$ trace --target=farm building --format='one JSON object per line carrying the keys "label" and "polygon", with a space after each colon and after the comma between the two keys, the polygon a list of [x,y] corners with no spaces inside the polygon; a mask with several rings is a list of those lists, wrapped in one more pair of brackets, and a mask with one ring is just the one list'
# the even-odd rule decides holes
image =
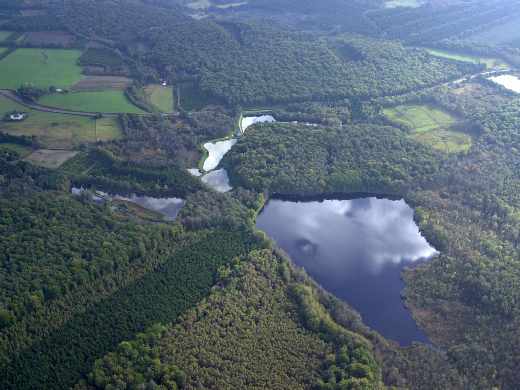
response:
{"label": "farm building", "polygon": [[7,118],[10,121],[21,121],[25,119],[26,119],[27,115],[26,113],[18,112],[13,112],[8,115]]}

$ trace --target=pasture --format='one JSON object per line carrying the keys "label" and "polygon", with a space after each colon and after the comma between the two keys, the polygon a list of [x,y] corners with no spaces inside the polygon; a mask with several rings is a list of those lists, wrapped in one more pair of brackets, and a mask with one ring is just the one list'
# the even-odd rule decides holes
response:
{"label": "pasture", "polygon": [[121,138],[121,131],[116,118],[101,118],[97,120],[92,118],[51,113],[35,111],[27,108],[0,96],[0,117],[2,117],[8,112],[16,110],[28,113],[28,118],[21,122],[0,122],[0,131],[15,135],[20,135],[35,136],[42,145],[48,148],[62,148],[64,149],[76,147],[83,143],[94,142],[99,139],[104,141]]}
{"label": "pasture", "polygon": [[57,169],[64,163],[68,160],[74,157],[78,153],[77,151],[59,150],[39,149],[24,158],[25,161],[30,162],[31,164],[51,169]]}
{"label": "pasture", "polygon": [[127,77],[113,76],[95,76],[87,75],[72,87],[72,91],[77,92],[95,91],[114,90],[118,90],[123,91],[131,84],[131,80]]}
{"label": "pasture", "polygon": [[172,113],[174,106],[173,86],[164,86],[157,84],[150,84],[152,85],[147,85],[144,89],[145,96],[149,103],[161,112],[168,113]]}
{"label": "pasture", "polygon": [[393,123],[406,126],[410,131],[410,136],[416,140],[433,148],[449,153],[455,153],[467,151],[471,147],[472,141],[471,137],[467,134],[457,131],[452,130],[452,126],[456,123],[456,119],[448,113],[432,107],[424,105],[403,105],[382,110],[386,117]]}
{"label": "pasture", "polygon": [[453,51],[434,49],[426,49],[428,53],[434,56],[438,57],[445,58],[457,61],[466,62],[477,64],[481,64],[485,65],[487,69],[498,68],[508,68],[508,66],[505,62],[498,58],[484,57],[470,55],[459,53]]}
{"label": "pasture", "polygon": [[37,87],[46,88],[53,86],[63,88],[68,88],[79,81],[82,77],[81,72],[81,68],[77,65],[77,61],[80,55],[80,51],[76,50],[50,49],[23,49],[16,50],[0,61],[0,88],[16,89],[25,83],[29,83]]}
{"label": "pasture", "polygon": [[39,103],[47,106],[60,108],[77,111],[105,113],[133,113],[137,114],[145,112],[132,104],[126,97],[123,91],[113,90],[106,90],[104,91],[74,92],[68,93],[58,93],[44,96],[39,101]]}

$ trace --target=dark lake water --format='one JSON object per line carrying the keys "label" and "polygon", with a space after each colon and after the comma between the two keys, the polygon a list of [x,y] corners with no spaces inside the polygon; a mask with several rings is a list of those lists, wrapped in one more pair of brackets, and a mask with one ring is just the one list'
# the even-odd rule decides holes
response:
{"label": "dark lake water", "polygon": [[296,264],[302,267],[323,287],[355,308],[362,316],[366,324],[388,338],[397,341],[402,345],[407,345],[414,341],[429,342],[423,332],[419,329],[410,313],[404,306],[400,297],[404,284],[400,277],[402,269],[434,256],[436,252],[421,235],[413,219],[413,210],[402,200],[398,201],[372,198],[364,198],[352,200],[332,200],[299,202],[271,199],[257,219],[257,227],[265,232],[285,250]]}

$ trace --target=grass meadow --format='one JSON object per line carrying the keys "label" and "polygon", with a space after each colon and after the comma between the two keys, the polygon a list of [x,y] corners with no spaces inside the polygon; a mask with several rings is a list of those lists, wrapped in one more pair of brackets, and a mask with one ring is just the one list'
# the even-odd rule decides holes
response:
{"label": "grass meadow", "polygon": [[0,131],[15,135],[19,135],[36,136],[42,145],[49,148],[61,148],[68,149],[76,147],[83,143],[93,142],[97,140],[109,140],[116,139],[121,137],[121,131],[116,118],[103,118],[96,120],[92,118],[35,111],[26,108],[5,98],[0,97],[0,117],[2,117],[8,112],[16,110],[26,112],[29,114],[27,119],[21,122],[6,122],[0,121]]}
{"label": "grass meadow", "polygon": [[123,91],[117,90],[106,90],[104,91],[74,92],[61,94],[55,94],[47,95],[40,99],[38,103],[48,106],[61,108],[76,111],[107,113],[133,113],[137,114],[145,112],[132,104],[126,97]]}
{"label": "grass meadow", "polygon": [[447,153],[455,153],[468,151],[472,143],[471,137],[467,134],[457,131],[452,130],[451,127],[456,123],[456,119],[448,113],[426,105],[404,105],[391,108],[387,108],[382,110],[388,119],[397,124],[405,125],[411,132],[410,136],[420,142]]}
{"label": "grass meadow", "polygon": [[47,88],[51,86],[62,88],[68,88],[77,82],[82,78],[81,67],[76,64],[81,52],[77,50],[49,49],[29,49],[23,48],[16,50],[0,61],[0,88],[15,89],[26,83],[43,88]]}

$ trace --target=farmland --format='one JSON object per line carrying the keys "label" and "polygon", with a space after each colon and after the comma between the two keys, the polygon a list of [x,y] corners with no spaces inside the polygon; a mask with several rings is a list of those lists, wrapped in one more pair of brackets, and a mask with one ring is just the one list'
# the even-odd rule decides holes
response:
{"label": "farmland", "polygon": [[143,113],[143,111],[129,102],[123,91],[110,90],[104,91],[80,92],[75,92],[64,94],[54,94],[45,96],[38,102],[44,105],[52,107],[57,107],[70,110],[90,112],[109,113]]}
{"label": "farmland", "polygon": [[428,53],[434,56],[438,57],[445,58],[457,61],[467,62],[477,64],[484,64],[488,69],[495,68],[506,68],[508,67],[506,63],[498,58],[482,57],[459,53],[453,51],[434,49],[427,49]]}
{"label": "farmland", "polygon": [[0,117],[6,113],[14,110],[26,112],[29,114],[27,119],[21,122],[0,122],[0,130],[14,135],[19,135],[36,136],[39,142],[43,145],[50,148],[72,148],[78,146],[82,143],[95,141],[96,139],[103,140],[118,139],[121,135],[119,127],[115,118],[103,118],[96,120],[91,118],[51,113],[41,112],[27,109],[0,96]]}
{"label": "farmland", "polygon": [[471,146],[471,137],[464,133],[451,130],[451,127],[456,123],[456,119],[446,112],[424,105],[407,105],[384,109],[384,113],[390,121],[405,126],[411,130],[411,137],[422,143],[430,146],[433,148],[449,153],[454,153],[467,151]]}
{"label": "farmland", "polygon": [[124,90],[130,85],[131,81],[130,79],[125,77],[111,76],[86,76],[82,79],[72,87],[72,90],[76,92],[83,91],[92,91],[115,90]]}
{"label": "farmland", "polygon": [[145,87],[145,94],[149,103],[160,111],[163,112],[168,113],[172,112],[174,105],[173,88],[170,86],[164,86],[156,84],[152,84]]}
{"label": "farmland", "polygon": [[18,49],[0,61],[0,88],[16,89],[26,82],[38,87],[47,88],[51,86],[67,88],[79,81],[82,77],[81,73],[81,69],[76,63],[80,55],[79,50],[43,49]]}

